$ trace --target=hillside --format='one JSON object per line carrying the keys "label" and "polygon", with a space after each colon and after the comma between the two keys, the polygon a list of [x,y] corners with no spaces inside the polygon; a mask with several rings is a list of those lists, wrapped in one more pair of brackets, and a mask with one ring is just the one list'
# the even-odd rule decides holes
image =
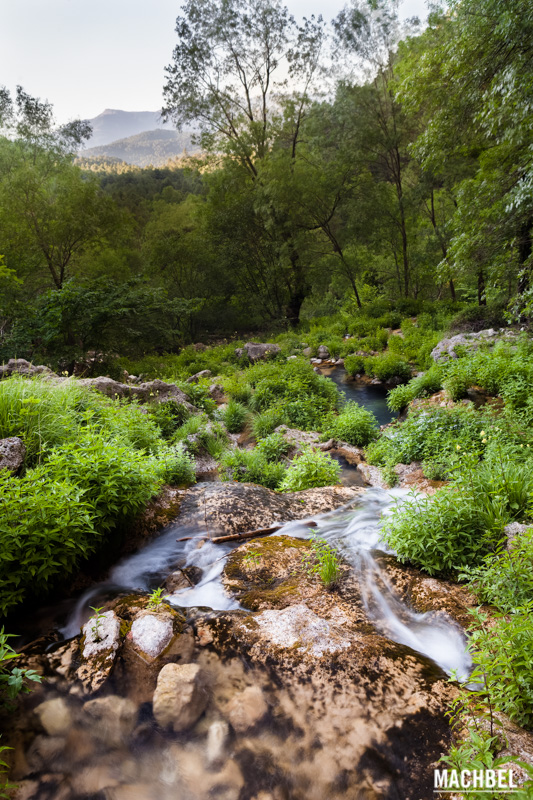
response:
{"label": "hillside", "polygon": [[148,130],[147,131],[114,141],[109,144],[85,149],[81,154],[84,159],[102,157],[117,159],[126,163],[143,167],[151,165],[161,166],[167,163],[169,159],[182,155],[185,150],[189,152],[197,152],[198,148],[191,145],[191,133],[179,133],[173,130]]}
{"label": "hillside", "polygon": [[88,143],[89,147],[99,147],[110,144],[122,139],[147,131],[164,128],[168,130],[172,129],[171,124],[161,122],[160,111],[147,111],[131,112],[115,109],[105,109],[102,113],[88,121],[92,126],[93,134]]}

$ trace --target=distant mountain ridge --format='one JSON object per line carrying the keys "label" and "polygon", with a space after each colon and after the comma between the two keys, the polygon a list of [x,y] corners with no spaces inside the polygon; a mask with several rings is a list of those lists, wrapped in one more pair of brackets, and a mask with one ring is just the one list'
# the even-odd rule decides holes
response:
{"label": "distant mountain ridge", "polygon": [[87,143],[88,148],[100,147],[144,132],[159,129],[172,130],[172,123],[162,123],[160,111],[148,111],[132,112],[115,109],[106,109],[94,118],[87,120],[91,125],[93,132],[91,139]]}
{"label": "distant mountain ridge", "polygon": [[168,161],[183,154],[185,150],[190,153],[197,152],[198,148],[191,145],[191,133],[185,132],[179,133],[174,130],[159,129],[146,131],[124,138],[117,140],[105,145],[86,149],[79,154],[84,159],[103,156],[118,159],[128,164],[133,164],[141,167],[165,165]]}

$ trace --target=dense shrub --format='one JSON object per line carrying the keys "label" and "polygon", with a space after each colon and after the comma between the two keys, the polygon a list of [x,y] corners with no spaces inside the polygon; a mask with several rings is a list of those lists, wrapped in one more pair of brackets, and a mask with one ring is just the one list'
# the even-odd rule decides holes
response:
{"label": "dense shrub", "polygon": [[324,434],[326,438],[336,438],[358,447],[362,447],[367,445],[377,437],[379,428],[378,422],[372,413],[354,402],[349,402],[344,407],[341,412],[329,425],[326,429]]}
{"label": "dense shrub", "polygon": [[281,433],[277,432],[269,435],[258,442],[256,450],[265,456],[266,460],[269,462],[274,462],[280,460],[287,454],[290,449],[290,445]]}
{"label": "dense shrub", "polygon": [[333,485],[338,482],[341,469],[338,463],[330,456],[321,452],[316,452],[309,448],[293,461],[287,470],[283,479],[279,485],[279,490],[285,492],[293,492],[315,487]]}
{"label": "dense shrub", "polygon": [[365,372],[372,377],[376,377],[380,380],[386,382],[394,378],[398,378],[406,382],[411,376],[411,367],[404,359],[393,352],[387,352],[382,355],[371,357],[365,359]]}
{"label": "dense shrub", "polygon": [[222,471],[221,476],[223,480],[232,480],[240,482],[256,483],[271,489],[277,489],[285,474],[286,468],[283,464],[269,461],[264,453],[259,450],[243,450],[235,449],[226,451],[223,455],[221,461]]}
{"label": "dense shrub", "polygon": [[358,374],[363,374],[365,371],[365,357],[353,354],[345,357],[344,361],[344,365],[347,372],[354,377]]}
{"label": "dense shrub", "polygon": [[450,330],[453,333],[466,332],[476,332],[491,328],[499,328],[504,327],[508,324],[505,318],[505,306],[500,304],[489,304],[485,306],[473,305],[462,310],[453,317],[450,323]]}
{"label": "dense shrub", "polygon": [[190,414],[184,406],[171,400],[153,404],[149,408],[149,412],[151,417],[161,432],[161,435],[166,439],[171,439],[174,435],[179,427],[183,424]]}
{"label": "dense shrub", "polygon": [[158,454],[157,470],[162,482],[166,484],[181,486],[188,486],[196,482],[195,465],[193,457],[185,451],[180,442],[176,445],[170,446]]}
{"label": "dense shrub", "polygon": [[387,404],[390,410],[399,412],[406,407],[415,399],[429,396],[438,391],[442,388],[442,369],[438,364],[433,364],[429,370],[425,373],[412,379],[409,383],[396,387],[389,392],[387,399]]}

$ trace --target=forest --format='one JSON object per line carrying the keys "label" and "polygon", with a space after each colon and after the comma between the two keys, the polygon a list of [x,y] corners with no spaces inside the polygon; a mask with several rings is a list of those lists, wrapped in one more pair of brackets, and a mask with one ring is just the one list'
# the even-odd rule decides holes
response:
{"label": "forest", "polygon": [[[45,704],[58,702],[74,729],[106,699],[132,704],[131,719],[152,721],[142,747],[180,747],[204,754],[205,722],[227,726],[242,777],[222,796],[239,800],[409,796],[405,779],[430,798],[434,767],[461,770],[515,769],[519,797],[533,798],[533,336],[533,7],[529,0],[454,0],[433,4],[427,23],[401,19],[395,0],[354,0],[330,23],[315,17],[296,20],[280,0],[187,0],[176,20],[176,46],[164,75],[163,114],[180,131],[194,129],[194,154],[160,167],[131,167],[112,157],[85,158],[82,149],[91,132],[83,120],[57,126],[52,105],[18,87],[15,95],[0,87],[0,465],[4,442],[18,441],[24,455],[15,468],[0,468],[0,667],[1,791],[22,798],[142,797],[209,798],[224,790],[153,780],[145,794],[113,793],[145,777],[79,787],[72,775],[88,764],[86,752],[67,769],[59,752],[71,746],[72,734],[46,725]],[[353,773],[337,764],[336,780],[297,778],[278,753],[252,762],[243,736],[259,736],[265,723],[223,722],[199,700],[189,738],[157,708],[162,662],[143,678],[153,694],[118,697],[117,677],[126,675],[135,613],[176,625],[186,592],[225,556],[223,585],[227,595],[242,581],[237,605],[223,605],[225,634],[238,652],[240,613],[284,613],[293,581],[318,616],[338,601],[350,636],[354,574],[360,575],[359,606],[388,645],[372,644],[382,660],[401,645],[423,661],[410,689],[431,718],[418,763],[372,743],[396,776],[384,791],[362,755]],[[288,521],[316,515],[312,491],[344,498],[346,510],[382,499],[374,518],[388,562],[358,554],[355,568],[345,543],[317,537],[276,550],[273,568],[269,546],[284,537],[256,538],[208,562],[210,542],[180,567],[189,584],[176,591],[156,568],[144,584],[121,584],[87,612],[81,640],[47,632],[46,648],[13,638],[35,609],[75,598],[123,556],[134,524],[170,488],[190,497],[212,485],[214,493],[255,491],[241,526],[231,518],[226,529],[239,536],[278,529],[260,516],[261,503],[285,503]],[[452,667],[385,624],[364,592],[360,563],[368,565],[383,604],[391,591],[404,630],[431,623],[462,632],[468,668]],[[178,623],[196,641],[194,659],[221,632],[197,611]],[[312,650],[292,661],[265,646],[275,683],[298,674]],[[320,651],[320,665],[352,685],[351,641],[335,658]],[[98,650],[110,619],[117,620],[116,647],[91,662],[87,642]],[[135,750],[133,724],[114,747],[119,762]],[[373,402],[354,401],[349,389],[381,393],[380,420]],[[416,733],[423,714],[407,705],[401,713]],[[276,720],[277,695],[264,684],[270,715]],[[374,794],[354,794],[362,775],[372,782]],[[16,734],[9,717],[16,701],[23,735]],[[42,754],[57,739],[50,771]],[[493,788],[475,792],[484,799],[505,797]],[[74,660],[57,671],[54,651]],[[284,558],[292,566],[280,584]]]}

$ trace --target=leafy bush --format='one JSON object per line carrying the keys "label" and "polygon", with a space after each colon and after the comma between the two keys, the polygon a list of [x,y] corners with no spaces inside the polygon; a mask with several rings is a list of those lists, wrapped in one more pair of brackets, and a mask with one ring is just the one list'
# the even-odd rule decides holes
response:
{"label": "leafy bush", "polygon": [[476,567],[466,566],[460,576],[461,580],[468,580],[470,587],[482,602],[490,603],[508,613],[533,601],[533,572],[531,568],[533,561],[533,528],[514,539],[510,549],[486,556],[481,566]]}
{"label": "leafy bush", "polygon": [[153,420],[161,432],[161,435],[167,440],[172,439],[177,430],[185,421],[190,414],[184,406],[170,400],[153,404],[149,408],[149,412]]}
{"label": "leafy bush", "polygon": [[334,485],[338,482],[341,470],[339,464],[330,456],[321,452],[316,452],[309,448],[296,458],[286,471],[285,475],[278,488],[283,492],[293,492],[315,487]]}
{"label": "leafy bush", "polygon": [[411,368],[407,362],[393,352],[387,352],[382,355],[368,358],[365,361],[365,372],[372,377],[376,377],[380,380],[386,382],[395,377],[405,381],[411,377]]}
{"label": "leafy bush", "polygon": [[367,445],[377,437],[379,428],[378,422],[372,413],[354,402],[347,402],[340,413],[326,429],[325,434],[326,438],[336,438],[358,447],[362,447]]}
{"label": "leafy bush", "polygon": [[354,377],[358,374],[363,374],[365,370],[365,357],[353,354],[345,357],[344,361],[344,365],[347,372]]}
{"label": "leafy bush", "polygon": [[180,442],[179,444],[172,446],[158,454],[158,473],[162,481],[167,484],[182,486],[188,486],[196,482],[195,467],[194,459],[185,451],[183,446]]}
{"label": "leafy bush", "polygon": [[464,309],[454,316],[450,324],[450,331],[454,333],[465,332],[476,332],[487,329],[504,327],[508,324],[505,318],[505,306],[496,304],[490,305],[484,306],[474,305]]}
{"label": "leafy bush", "polygon": [[268,462],[274,462],[284,457],[290,449],[290,445],[285,439],[281,432],[277,432],[269,435],[258,442],[256,449],[259,453],[263,454]]}
{"label": "leafy bush", "polygon": [[256,483],[271,489],[277,489],[285,474],[287,468],[282,464],[269,462],[264,453],[257,449],[251,450],[227,450],[223,455],[221,460],[222,472],[222,480],[232,480],[240,482]]}
{"label": "leafy bush", "polygon": [[425,373],[412,379],[409,383],[396,387],[389,392],[387,399],[387,404],[390,410],[398,412],[409,405],[415,399],[429,396],[439,391],[442,387],[442,370],[437,364],[433,364],[431,368]]}
{"label": "leafy bush", "polygon": [[242,431],[244,427],[248,413],[245,407],[240,403],[234,400],[230,400],[226,407],[221,414],[227,429],[230,433],[238,433]]}
{"label": "leafy bush", "polygon": [[433,497],[424,498],[414,495],[404,503],[386,520],[383,530],[388,543],[396,552],[400,561],[411,563],[422,568],[431,575],[454,576],[457,571],[468,565],[480,563],[483,557],[495,548],[502,535],[503,528],[508,520],[498,503],[493,504],[488,496],[477,494],[454,486],[438,490]]}

